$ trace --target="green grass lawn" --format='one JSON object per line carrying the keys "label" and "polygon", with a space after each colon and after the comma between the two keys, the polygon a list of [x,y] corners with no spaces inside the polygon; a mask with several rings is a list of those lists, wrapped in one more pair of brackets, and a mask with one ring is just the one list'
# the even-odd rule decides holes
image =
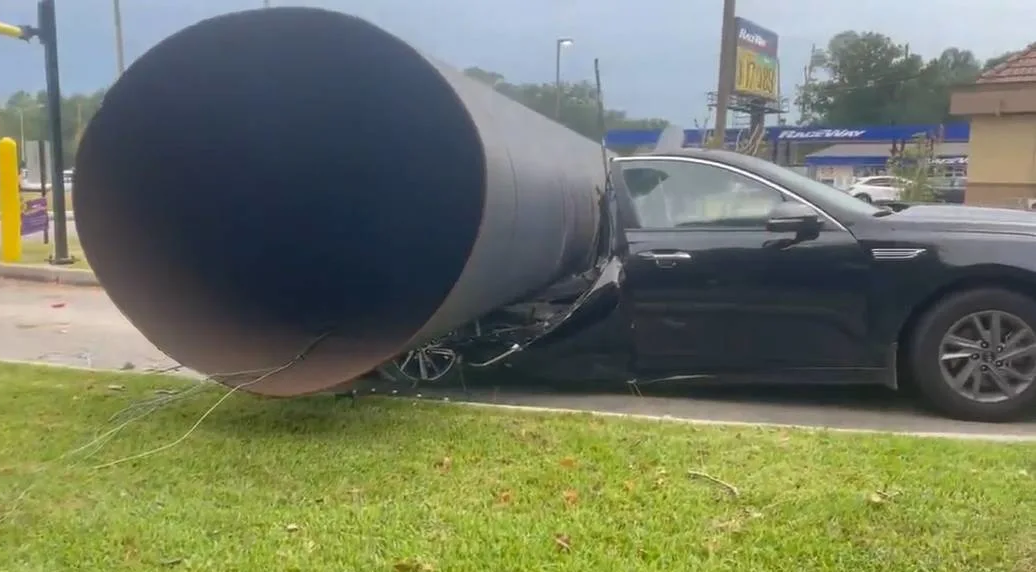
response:
{"label": "green grass lawn", "polygon": [[[47,264],[49,259],[52,255],[54,246],[53,241],[53,235],[48,245],[37,240],[29,241],[23,241],[22,246],[22,258],[21,263],[26,264]],[[67,268],[84,269],[90,269],[83,252],[82,247],[77,239],[69,237],[68,243],[69,249],[69,254],[77,259],[75,263],[63,267]]]}
{"label": "green grass lawn", "polygon": [[533,414],[400,399],[333,400],[329,396],[281,401],[234,394],[183,441],[156,454],[104,468],[96,467],[175,442],[222,395],[220,389],[206,389],[132,423],[95,454],[58,457],[118,423],[108,418],[129,405],[186,384],[177,379],[0,365],[0,571],[118,570],[319,571],[676,571],[1031,571],[1036,569],[1036,446],[793,430],[713,427],[571,415]]}

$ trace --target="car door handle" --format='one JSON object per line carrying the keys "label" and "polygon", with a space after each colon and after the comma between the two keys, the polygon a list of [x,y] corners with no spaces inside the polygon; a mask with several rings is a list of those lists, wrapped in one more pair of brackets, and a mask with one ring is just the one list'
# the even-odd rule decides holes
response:
{"label": "car door handle", "polygon": [[680,251],[674,252],[659,252],[647,251],[637,254],[642,258],[653,260],[658,267],[669,268],[676,266],[680,262],[690,261],[692,257],[690,253]]}
{"label": "car door handle", "polygon": [[668,260],[672,261],[683,260],[688,260],[692,258],[690,253],[684,252],[659,252],[647,251],[647,252],[638,253],[640,257],[656,260]]}

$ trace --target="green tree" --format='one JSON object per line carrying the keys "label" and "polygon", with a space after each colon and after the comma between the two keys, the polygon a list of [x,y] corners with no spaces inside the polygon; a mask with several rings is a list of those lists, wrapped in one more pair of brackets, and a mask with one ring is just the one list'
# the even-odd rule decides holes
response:
{"label": "green tree", "polygon": [[906,143],[889,158],[888,165],[889,173],[906,181],[899,199],[906,202],[932,202],[934,198],[934,189],[931,179],[936,176],[940,175],[933,166],[937,141],[924,136],[919,136]]}
{"label": "green tree", "polygon": [[[573,130],[590,138],[597,139],[601,136],[598,124],[598,96],[595,86],[587,81],[561,83],[561,106],[559,122]],[[555,84],[514,84],[507,82],[504,75],[474,67],[465,70],[465,74],[489,85],[502,94],[549,118],[554,118],[557,104],[557,90]],[[668,125],[667,121],[658,118],[642,119],[630,118],[623,110],[605,109],[604,120],[606,129],[661,129]]]}
{"label": "green tree", "polygon": [[[25,140],[49,140],[49,126],[46,108],[47,102],[46,93],[42,91],[35,94],[20,91],[11,95],[0,110],[0,137],[11,137],[21,144],[23,132]],[[72,165],[79,138],[93,114],[99,108],[104,92],[99,91],[91,94],[73,94],[63,98],[61,106],[62,118],[62,136],[65,165]]]}
{"label": "green tree", "polygon": [[926,61],[922,56],[911,52],[908,45],[897,44],[889,37],[876,33],[847,31],[834,36],[815,60],[821,80],[800,87],[796,100],[803,123],[842,126],[877,124],[937,123],[948,120],[950,94],[955,86],[974,81],[980,71],[979,62],[970,51],[953,48],[946,49],[936,58]]}
{"label": "green tree", "polygon": [[1006,61],[1006,60],[1021,52],[1016,50],[1017,51],[1009,51],[989,59],[985,61],[982,67],[983,72],[987,71]]}

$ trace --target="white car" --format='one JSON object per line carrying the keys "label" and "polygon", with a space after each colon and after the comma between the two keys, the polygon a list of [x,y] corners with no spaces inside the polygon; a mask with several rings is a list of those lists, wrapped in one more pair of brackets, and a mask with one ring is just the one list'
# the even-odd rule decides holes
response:
{"label": "white car", "polygon": [[903,189],[909,184],[907,180],[893,176],[884,175],[861,178],[851,185],[847,191],[850,195],[869,203],[876,202],[894,201],[899,200]]}
{"label": "white car", "polygon": [[[20,189],[24,192],[39,192],[43,190],[42,184],[38,181],[32,182],[27,180],[27,170],[23,169],[20,178]],[[71,192],[74,181],[74,169],[68,169],[63,171],[63,175],[64,187],[66,192]],[[52,186],[48,180],[47,190],[51,190]]]}

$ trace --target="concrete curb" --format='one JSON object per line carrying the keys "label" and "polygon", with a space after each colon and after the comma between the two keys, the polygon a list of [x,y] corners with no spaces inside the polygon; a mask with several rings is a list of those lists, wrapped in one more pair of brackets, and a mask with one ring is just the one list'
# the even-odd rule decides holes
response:
{"label": "concrete curb", "polygon": [[71,286],[96,287],[100,286],[93,272],[89,270],[64,268],[45,265],[12,264],[0,263],[0,279],[6,279],[57,284]]}
{"label": "concrete curb", "polygon": [[670,415],[657,415],[580,409],[479,402],[457,402],[455,403],[478,408],[485,408],[536,413],[547,413],[563,415],[585,415],[600,417],[704,426],[782,429],[790,429],[811,432],[827,432],[849,434],[899,436],[934,439],[971,440],[1010,443],[1025,443],[1036,442],[1036,435],[991,433],[940,432],[874,429],[791,424],[790,423],[758,422],[675,417]]}
{"label": "concrete curb", "polygon": [[[100,373],[138,375],[161,375],[193,381],[209,382],[207,378],[195,372],[183,368],[169,371],[141,370],[137,369],[129,370],[110,368],[101,368],[82,365],[69,364],[36,360],[0,359],[0,363],[4,364],[54,368],[85,372]],[[214,386],[219,384],[212,382]]]}

